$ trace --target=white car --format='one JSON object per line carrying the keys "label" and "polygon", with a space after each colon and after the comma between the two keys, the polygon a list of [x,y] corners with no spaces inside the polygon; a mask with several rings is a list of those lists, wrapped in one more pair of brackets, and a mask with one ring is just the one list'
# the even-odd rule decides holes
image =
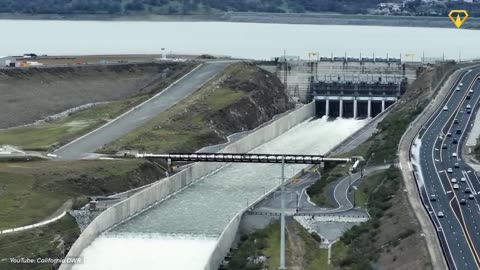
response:
{"label": "white car", "polygon": [[437,215],[437,216],[441,218],[442,217],[444,217],[444,213],[441,211],[439,211]]}
{"label": "white car", "polygon": [[461,177],[461,181],[460,179],[461,182],[466,182],[466,178],[465,177]]}
{"label": "white car", "polygon": [[451,182],[453,183],[457,183],[457,182],[456,178],[451,178]]}
{"label": "white car", "polygon": [[443,111],[448,111],[448,107],[446,106],[444,106],[443,109]]}
{"label": "white car", "polygon": [[452,153],[452,157],[457,157],[457,153],[453,152],[455,153]]}
{"label": "white car", "polygon": [[460,91],[460,87],[456,87],[456,91]]}
{"label": "white car", "polygon": [[471,88],[469,91],[469,93],[473,93],[474,92]]}
{"label": "white car", "polygon": [[459,189],[459,185],[458,184],[454,184],[453,187],[453,189],[457,189],[455,190]]}
{"label": "white car", "polygon": [[453,172],[452,168],[448,168],[447,171],[447,173],[453,173]]}
{"label": "white car", "polygon": [[463,86],[463,83],[461,82],[460,81],[459,86]]}

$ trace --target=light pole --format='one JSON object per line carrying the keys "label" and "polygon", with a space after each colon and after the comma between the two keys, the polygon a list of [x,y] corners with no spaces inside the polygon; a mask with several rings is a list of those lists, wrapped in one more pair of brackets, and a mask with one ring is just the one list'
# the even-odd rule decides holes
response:
{"label": "light pole", "polygon": [[348,190],[351,191],[351,183],[352,185],[351,180],[351,174],[349,171],[349,186]]}
{"label": "light pole", "polygon": [[356,206],[355,193],[355,192],[357,189],[357,187],[355,186],[353,186],[353,208],[357,207]]}
{"label": "light pole", "polygon": [[282,156],[281,180],[281,226],[280,231],[281,229],[280,236],[280,265],[278,269],[281,270],[286,270],[285,263],[285,213],[284,182],[284,170],[285,166],[284,161],[284,156]]}

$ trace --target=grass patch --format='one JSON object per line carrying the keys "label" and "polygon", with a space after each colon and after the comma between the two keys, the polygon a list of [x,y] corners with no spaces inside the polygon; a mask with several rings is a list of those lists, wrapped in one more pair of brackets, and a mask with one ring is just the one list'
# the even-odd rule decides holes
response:
{"label": "grass patch", "polygon": [[0,221],[0,229],[9,229],[15,227],[32,224],[41,221],[53,213],[68,199],[74,199],[80,203],[85,201],[85,196],[100,195],[106,195],[123,191],[155,181],[163,175],[155,165],[138,160],[114,161],[84,161],[63,161],[53,162],[49,161],[6,163],[0,163]]}
{"label": "grass patch", "polygon": [[[279,242],[280,226],[279,222],[275,222],[263,229],[257,230],[247,235],[241,235],[240,242],[238,248],[233,254],[232,260],[229,263],[227,269],[236,270],[259,270],[263,269],[274,270],[278,269],[279,263],[280,241]],[[328,265],[328,251],[325,249],[319,249],[319,243],[298,223],[294,221],[289,225],[289,232],[295,234],[292,238],[287,235],[286,248],[286,258],[287,268],[298,267],[301,265],[294,265],[292,258],[295,258],[296,263],[303,265],[303,269],[307,270],[330,269]],[[266,261],[255,264],[252,260],[260,256],[266,256]],[[300,242],[295,244],[298,249],[293,250],[292,246],[289,240],[293,238]]]}
{"label": "grass patch", "polygon": [[377,187],[381,185],[383,180],[384,180],[384,175],[380,173],[375,174],[371,175],[365,177],[362,181],[358,188],[355,192],[355,201],[357,206],[364,208],[368,208],[368,201],[370,197],[375,191]]}
{"label": "grass patch", "polygon": [[[374,183],[371,183],[370,190],[364,189],[362,193],[366,194],[366,203],[364,202],[371,216],[370,220],[359,225],[355,225],[342,236],[338,242],[334,245],[332,262],[338,267],[342,269],[360,270],[371,268],[371,262],[376,261],[385,243],[378,243],[379,228],[381,224],[381,220],[385,212],[393,206],[391,200],[399,190],[402,182],[401,173],[398,169],[392,167],[383,173],[372,176],[378,185],[372,189]],[[392,234],[391,239],[397,239],[402,236]]]}
{"label": "grass patch", "polygon": [[329,207],[335,207],[328,201],[327,194],[328,190],[327,188],[329,184],[339,179],[348,175],[349,167],[342,165],[337,165],[334,167],[326,168],[322,173],[320,178],[314,184],[307,188],[307,192],[311,199],[315,204],[324,206]]}
{"label": "grass patch", "polygon": [[305,245],[305,254],[303,257],[305,266],[305,270],[317,270],[319,269],[326,270],[330,269],[328,262],[328,249],[319,249],[319,243],[310,233],[297,222],[293,222],[293,226],[295,226],[295,230],[298,234]]}
{"label": "grass patch", "polygon": [[[238,248],[234,253],[228,265],[227,269],[232,270],[260,270],[265,268],[270,269],[276,269],[275,266],[278,267],[279,257],[279,243],[278,238],[280,230],[279,222],[270,225],[263,229],[257,230],[250,234],[241,236]],[[248,258],[256,258],[260,256],[264,256],[268,258],[266,262],[255,263]]]}
{"label": "grass patch", "polygon": [[7,269],[11,270],[24,269],[35,269],[48,270],[52,269],[52,264],[16,264],[10,263],[10,258],[29,258],[33,259],[40,258],[63,258],[67,247],[71,246],[80,233],[77,225],[73,217],[67,215],[60,220],[46,226],[26,231],[4,235],[0,235],[0,269]]}
{"label": "grass patch", "polygon": [[113,118],[119,115],[133,106],[148,98],[147,94],[123,100],[113,102],[97,106],[68,116],[54,121],[33,126],[20,127],[0,130],[0,142],[3,144],[15,145],[27,150],[47,151],[64,144],[73,139],[82,135],[104,124]]}
{"label": "grass patch", "polygon": [[[115,153],[121,150],[133,150],[159,152],[185,152],[194,151],[207,145],[222,143],[226,141],[226,137],[232,133],[247,129],[251,129],[268,120],[275,114],[280,111],[272,106],[270,100],[284,96],[280,82],[276,78],[267,76],[266,72],[253,65],[246,63],[236,63],[228,67],[200,89],[181,102],[176,104],[141,127],[102,148],[99,152],[106,153]],[[262,111],[257,107],[264,107],[263,102],[270,107]],[[272,91],[279,91],[279,94],[272,94]],[[252,98],[256,95],[263,95],[262,97]],[[254,104],[249,98],[254,99]]]}

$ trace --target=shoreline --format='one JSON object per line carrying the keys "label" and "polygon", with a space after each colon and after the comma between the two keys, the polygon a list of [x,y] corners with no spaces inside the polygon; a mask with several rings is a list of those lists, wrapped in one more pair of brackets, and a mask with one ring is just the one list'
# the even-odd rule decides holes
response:
{"label": "shoreline", "polygon": [[[54,20],[77,21],[134,22],[142,22],[146,21],[153,22],[221,22],[244,23],[294,24],[321,25],[350,25],[373,26],[421,27],[444,28],[456,28],[448,17],[406,16],[364,15],[351,15],[327,13],[284,13],[226,12],[224,13],[218,13],[194,15],[103,15],[94,15],[80,14],[72,15],[46,14],[36,15],[14,14],[0,14],[0,20]],[[480,30],[480,18],[470,17],[460,29],[465,29]]]}

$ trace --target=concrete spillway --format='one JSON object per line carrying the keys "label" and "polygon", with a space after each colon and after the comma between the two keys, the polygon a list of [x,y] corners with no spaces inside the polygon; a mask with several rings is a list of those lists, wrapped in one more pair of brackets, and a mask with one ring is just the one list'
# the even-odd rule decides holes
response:
{"label": "concrete spillway", "polygon": [[[150,269],[189,270],[203,269],[210,253],[213,249],[217,238],[233,216],[248,204],[279,184],[280,164],[228,164],[182,191],[133,218],[114,228],[97,239],[83,252],[84,264],[74,266],[76,270],[87,269],[91,270],[102,269]],[[253,152],[301,154],[322,154],[363,126],[368,120],[340,119],[329,121],[325,118],[305,121],[273,140],[257,148]],[[285,172],[287,177],[292,176],[306,165],[287,165]]]}

